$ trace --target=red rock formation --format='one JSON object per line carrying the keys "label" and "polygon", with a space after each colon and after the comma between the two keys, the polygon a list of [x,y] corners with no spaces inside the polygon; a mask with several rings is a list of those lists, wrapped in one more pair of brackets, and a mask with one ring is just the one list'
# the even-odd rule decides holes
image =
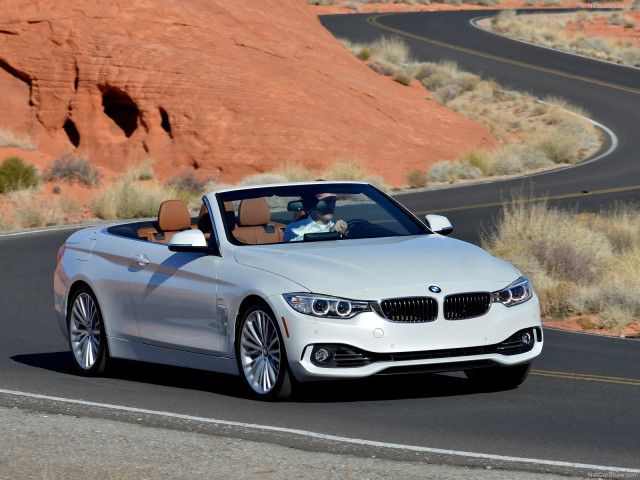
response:
{"label": "red rock formation", "polygon": [[451,158],[473,147],[495,147],[496,141],[485,129],[436,104],[421,87],[409,88],[372,72],[326,31],[303,0],[226,0],[168,2],[160,0],[137,2],[110,0],[91,2],[75,0],[2,0],[0,20],[0,127],[20,135],[25,133],[38,142],[38,151],[54,157],[70,151],[91,158],[96,165],[116,171],[147,157],[154,158],[156,171],[167,179],[187,165],[198,169],[199,174],[230,183],[252,173],[269,171],[289,162],[299,162],[315,170],[341,159],[357,160],[395,186],[405,183],[404,174],[410,168],[423,168],[438,160]]}

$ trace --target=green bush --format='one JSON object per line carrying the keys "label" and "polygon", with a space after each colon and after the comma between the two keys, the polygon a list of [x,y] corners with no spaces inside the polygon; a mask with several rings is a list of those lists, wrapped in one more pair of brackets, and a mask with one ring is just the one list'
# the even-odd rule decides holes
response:
{"label": "green bush", "polygon": [[370,48],[366,47],[363,47],[356,55],[359,59],[363,60],[367,60],[370,58],[372,53]]}
{"label": "green bush", "polygon": [[3,161],[0,167],[0,193],[6,193],[36,186],[39,184],[39,179],[34,165],[28,164],[18,157],[9,157]]}

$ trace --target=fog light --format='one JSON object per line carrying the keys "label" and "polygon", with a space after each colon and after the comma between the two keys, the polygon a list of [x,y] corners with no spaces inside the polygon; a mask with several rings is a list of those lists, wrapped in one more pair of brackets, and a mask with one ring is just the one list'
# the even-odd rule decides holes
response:
{"label": "fog light", "polygon": [[324,363],[330,360],[330,359],[332,355],[330,351],[326,348],[324,347],[320,347],[315,351],[314,356],[315,361],[319,363]]}
{"label": "fog light", "polygon": [[530,345],[532,341],[532,338],[530,333],[529,332],[525,332],[522,336],[522,344],[526,346]]}

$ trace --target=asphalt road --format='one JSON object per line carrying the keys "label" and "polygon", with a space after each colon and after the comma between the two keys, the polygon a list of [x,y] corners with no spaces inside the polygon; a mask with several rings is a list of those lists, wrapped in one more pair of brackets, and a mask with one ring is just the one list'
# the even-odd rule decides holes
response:
{"label": "asphalt road", "polygon": [[[545,329],[546,346],[529,379],[519,388],[506,392],[480,392],[458,375],[432,375],[377,378],[359,382],[317,384],[304,389],[289,403],[263,404],[245,398],[235,377],[123,361],[110,377],[89,379],[74,375],[67,346],[55,322],[52,307],[52,278],[58,247],[72,230],[54,231],[0,237],[0,320],[3,332],[0,336],[0,405],[87,418],[115,419],[123,422],[182,431],[263,441],[310,451],[338,452],[392,459],[588,475],[608,476],[640,473],[640,419],[637,413],[640,396],[640,342],[633,340],[592,336]],[[594,103],[583,102],[599,120],[618,134],[619,148],[604,160],[531,179],[535,195],[565,195],[574,192],[618,189],[639,183],[638,166],[629,155],[634,146],[632,114],[638,105],[637,94],[589,82],[556,93],[578,95],[581,90],[592,92]],[[491,226],[495,207],[480,206],[500,202],[502,193],[520,182],[499,183],[405,195],[400,199],[416,212],[447,210],[458,229],[455,235],[473,241],[479,225]],[[415,18],[403,15],[384,17],[384,23],[446,41],[467,39],[465,18],[456,14],[416,14]],[[343,28],[353,35],[379,35],[382,31],[358,15],[345,16]],[[552,81],[549,92],[575,80],[565,77],[551,81],[535,68],[513,81],[531,81],[537,89]],[[623,197],[609,194],[581,195],[561,203],[576,201],[592,209]],[[533,54],[520,45],[505,51],[533,65],[554,56],[549,52]],[[479,67],[513,79],[509,62],[490,67],[486,58],[477,60]],[[495,38],[479,40],[469,32],[469,48],[494,48]],[[596,77],[612,67],[599,64],[585,68],[585,76]],[[416,51],[442,48],[416,40]],[[585,61],[574,58],[557,64],[557,69]],[[629,70],[630,81],[640,86],[638,71]],[[630,200],[636,198],[637,188],[624,191]],[[445,51],[428,54],[447,55]]]}

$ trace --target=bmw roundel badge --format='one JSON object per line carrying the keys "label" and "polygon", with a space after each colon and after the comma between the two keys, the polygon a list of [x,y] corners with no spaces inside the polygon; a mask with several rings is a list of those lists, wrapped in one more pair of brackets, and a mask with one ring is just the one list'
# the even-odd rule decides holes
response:
{"label": "bmw roundel badge", "polygon": [[428,287],[428,290],[433,293],[439,293],[442,291],[441,288],[436,285],[432,285]]}

